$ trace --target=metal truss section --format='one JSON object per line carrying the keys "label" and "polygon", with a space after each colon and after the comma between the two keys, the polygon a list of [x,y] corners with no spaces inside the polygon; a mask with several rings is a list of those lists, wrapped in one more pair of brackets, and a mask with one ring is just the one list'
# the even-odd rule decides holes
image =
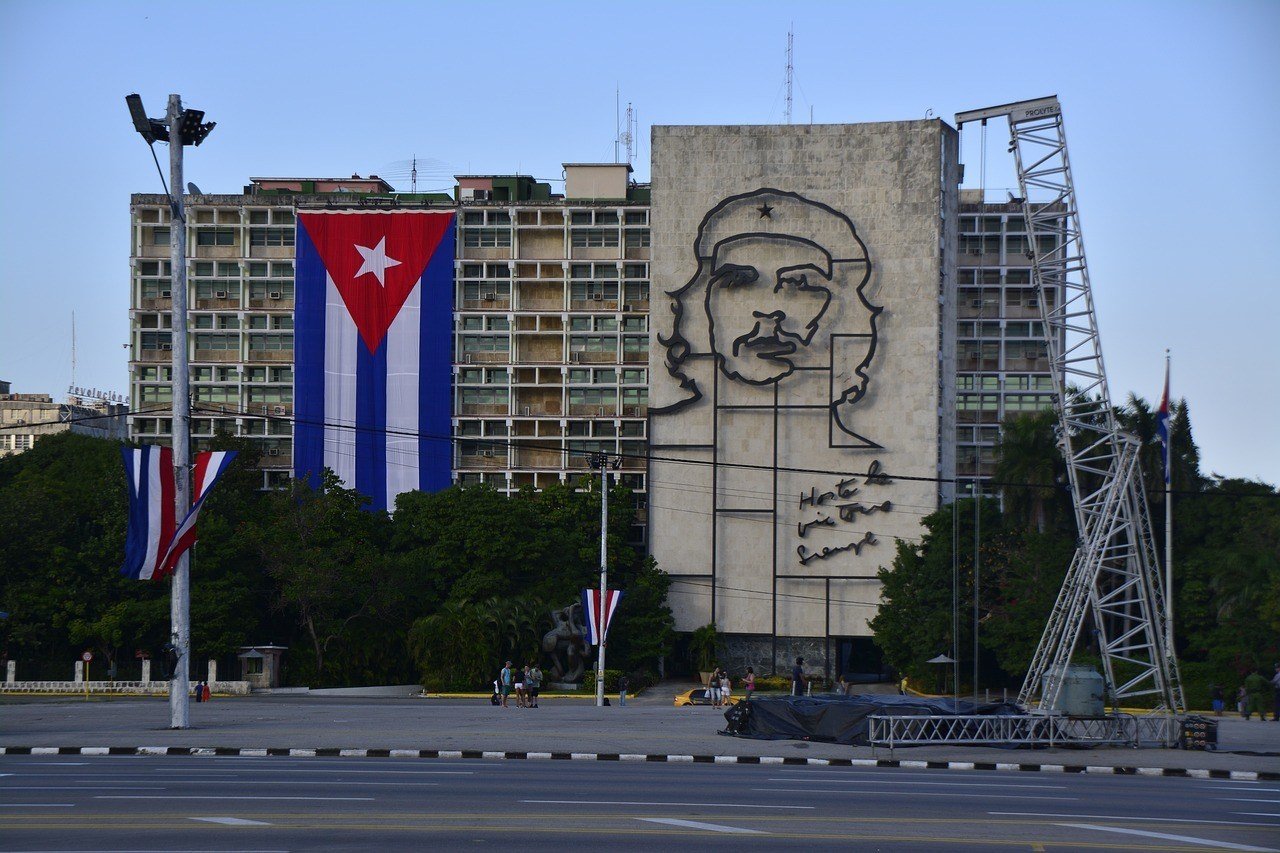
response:
{"label": "metal truss section", "polygon": [[1177,742],[1178,722],[1170,716],[1139,717],[1129,714],[1118,714],[1102,717],[1071,717],[1041,714],[1020,715],[908,716],[877,715],[870,717],[869,741],[872,746],[890,748],[929,745],[970,745],[989,744],[1035,746],[1169,746]]}
{"label": "metal truss section", "polygon": [[1079,537],[1077,549],[1017,700],[1024,707],[1052,713],[1058,707],[1063,679],[1087,617],[1091,617],[1110,697],[1116,707],[1125,700],[1154,698],[1157,711],[1182,712],[1184,705],[1176,661],[1165,643],[1163,594],[1138,458],[1138,440],[1119,429],[1107,381],[1060,105],[1053,97],[957,114],[957,124],[1001,116],[1008,118],[1023,208],[1030,240],[1028,253],[1038,291],[1059,417],[1059,439],[1067,464]]}

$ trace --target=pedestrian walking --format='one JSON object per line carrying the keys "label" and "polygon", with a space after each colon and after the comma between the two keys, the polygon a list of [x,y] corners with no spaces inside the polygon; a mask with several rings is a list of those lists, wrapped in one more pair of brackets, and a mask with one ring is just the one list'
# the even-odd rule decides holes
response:
{"label": "pedestrian walking", "polygon": [[1243,684],[1238,687],[1236,698],[1236,703],[1239,716],[1245,720],[1250,719],[1251,713],[1249,707],[1249,700],[1247,688]]}
{"label": "pedestrian walking", "polygon": [[747,667],[744,679],[744,692],[745,698],[749,701],[755,689],[755,675],[752,667]]}
{"label": "pedestrian walking", "polygon": [[526,691],[533,708],[539,708],[538,703],[543,676],[542,672],[535,662],[531,662],[527,668],[526,683]]}
{"label": "pedestrian walking", "polygon": [[203,701],[203,682],[197,682],[194,688],[193,695],[194,701],[198,703]]}
{"label": "pedestrian walking", "polygon": [[721,701],[722,706],[731,705],[731,679],[726,670],[722,669],[720,673]]}
{"label": "pedestrian walking", "polygon": [[619,679],[619,706],[626,706],[626,699],[629,682],[627,675],[622,675]]}
{"label": "pedestrian walking", "polygon": [[708,696],[711,701],[712,708],[716,708],[720,707],[720,694],[719,667],[714,667],[708,683]]}
{"label": "pedestrian walking", "polygon": [[1221,717],[1225,704],[1223,692],[1221,687],[1215,684],[1211,688],[1211,703],[1214,716]]}
{"label": "pedestrian walking", "polygon": [[1275,664],[1275,673],[1270,682],[1274,692],[1273,697],[1273,721],[1280,721],[1280,663]]}
{"label": "pedestrian walking", "polygon": [[795,664],[792,670],[792,696],[802,696],[804,692],[805,678],[803,669],[804,661],[802,657],[797,657]]}
{"label": "pedestrian walking", "polygon": [[511,668],[512,662],[508,659],[500,673],[499,679],[501,691],[501,703],[504,708],[508,707],[508,700],[512,687],[512,673]]}
{"label": "pedestrian walking", "polygon": [[202,701],[206,702],[210,701],[211,695],[211,687],[209,682],[204,682],[202,689]]}

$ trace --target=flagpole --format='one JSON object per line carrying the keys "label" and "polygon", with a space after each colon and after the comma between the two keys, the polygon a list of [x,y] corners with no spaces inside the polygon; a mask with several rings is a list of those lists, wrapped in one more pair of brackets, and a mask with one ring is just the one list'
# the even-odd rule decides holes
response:
{"label": "flagpole", "polygon": [[[1171,415],[1166,425],[1165,464],[1165,580],[1166,606],[1166,634],[1167,656],[1171,658],[1175,656],[1174,635],[1174,598],[1172,564],[1172,492],[1171,488],[1172,460],[1172,422]],[[1165,395],[1167,399],[1170,382],[1171,362],[1170,351],[1166,349],[1166,374]]]}

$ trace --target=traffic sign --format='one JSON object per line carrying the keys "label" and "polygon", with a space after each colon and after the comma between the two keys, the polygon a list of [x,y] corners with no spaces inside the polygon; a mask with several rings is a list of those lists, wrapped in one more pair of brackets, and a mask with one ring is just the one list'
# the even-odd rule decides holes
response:
{"label": "traffic sign", "polygon": [[93,659],[93,655],[91,651],[84,651],[81,657],[84,662],[89,662]]}

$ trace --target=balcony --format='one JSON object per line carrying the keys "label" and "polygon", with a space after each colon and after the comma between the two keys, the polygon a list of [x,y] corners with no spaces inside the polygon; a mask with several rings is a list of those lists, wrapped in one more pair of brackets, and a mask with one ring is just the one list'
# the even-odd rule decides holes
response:
{"label": "balcony", "polygon": [[145,363],[168,363],[172,361],[173,355],[171,348],[169,349],[140,349],[139,354],[138,361]]}
{"label": "balcony", "polygon": [[[260,350],[250,349],[245,360],[249,362],[256,362],[277,363],[281,362],[290,363],[294,360],[294,350]],[[231,358],[230,361],[236,361],[236,358]]]}

